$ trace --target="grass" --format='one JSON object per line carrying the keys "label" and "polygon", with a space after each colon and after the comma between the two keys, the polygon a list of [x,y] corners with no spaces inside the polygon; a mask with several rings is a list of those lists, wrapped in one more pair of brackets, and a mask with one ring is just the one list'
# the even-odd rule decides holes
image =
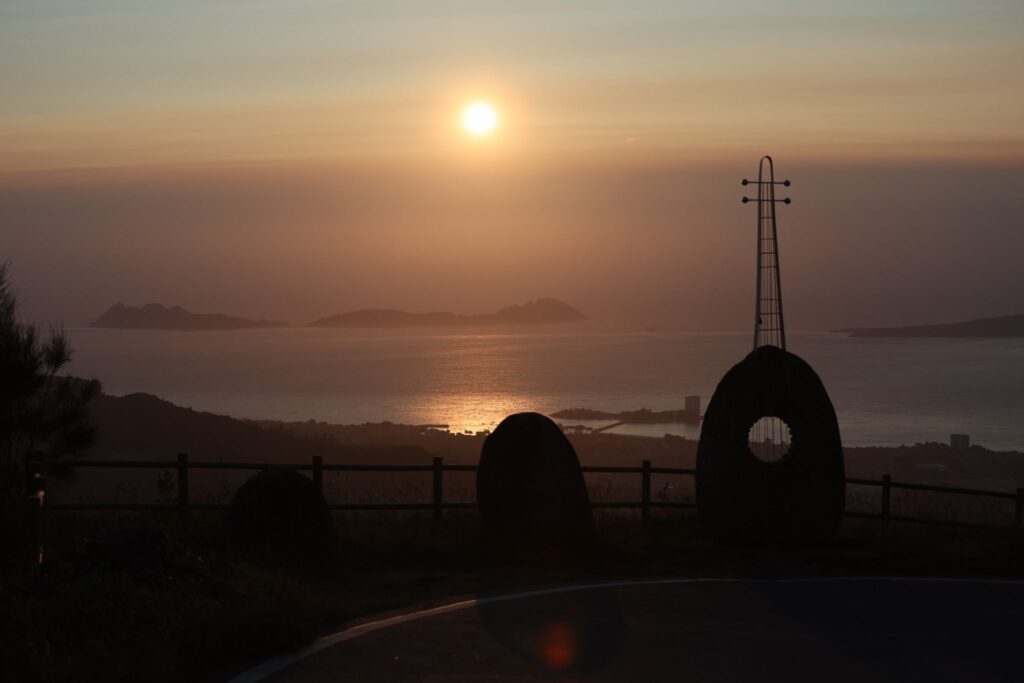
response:
{"label": "grass", "polygon": [[[0,583],[0,679],[12,682],[223,681],[245,667],[297,647],[360,616],[455,595],[563,581],[675,575],[731,577],[863,575],[1024,576],[1024,542],[1018,532],[950,529],[849,519],[829,547],[782,550],[718,548],[700,539],[693,516],[659,515],[644,529],[637,514],[599,510],[596,517],[603,550],[583,564],[551,567],[494,565],[481,555],[476,514],[470,511],[447,512],[443,526],[435,531],[428,513],[339,513],[336,517],[339,538],[337,552],[329,561],[299,568],[269,568],[243,562],[222,552],[219,513],[197,514],[184,526],[173,515],[156,513],[55,513],[50,516],[48,563],[37,576]],[[107,529],[132,525],[162,526],[172,538],[174,561],[166,569],[138,574],[83,563],[84,547]]]}

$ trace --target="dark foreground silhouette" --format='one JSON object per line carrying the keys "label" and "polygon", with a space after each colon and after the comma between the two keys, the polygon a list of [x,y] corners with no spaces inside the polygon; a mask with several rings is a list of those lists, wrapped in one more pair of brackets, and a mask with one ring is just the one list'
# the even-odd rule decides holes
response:
{"label": "dark foreground silhouette", "polygon": [[309,478],[292,470],[268,468],[245,482],[233,497],[227,513],[228,544],[237,552],[254,558],[290,562],[299,562],[323,558],[331,549],[334,539],[333,517],[322,492]]}
{"label": "dark foreground silhouette", "polygon": [[492,553],[544,563],[554,555],[564,556],[586,551],[594,540],[594,520],[583,474],[573,446],[554,422],[539,413],[519,413],[506,418],[484,442],[476,479],[478,508],[485,541]]}
{"label": "dark foreground silhouette", "polygon": [[[835,410],[821,381],[811,367],[799,357],[774,346],[760,346],[730,370],[720,382],[705,413],[698,450],[696,488],[699,516],[702,524],[715,540],[781,544],[823,543],[835,532],[843,515],[845,499],[843,452]],[[791,444],[784,458],[769,463],[755,456],[748,443],[748,432],[758,419],[768,415],[782,419],[791,431]]]}
{"label": "dark foreground silhouette", "polygon": [[548,680],[556,671],[562,681],[787,681],[873,683],[904,681],[980,681],[1019,680],[1022,670],[1018,650],[1018,615],[1024,607],[1024,584],[998,581],[818,580],[660,583],[560,594],[547,593],[463,609],[400,624],[348,640],[303,660],[272,679],[277,683],[320,683],[353,679],[368,683],[417,680],[429,674],[430,680]]}

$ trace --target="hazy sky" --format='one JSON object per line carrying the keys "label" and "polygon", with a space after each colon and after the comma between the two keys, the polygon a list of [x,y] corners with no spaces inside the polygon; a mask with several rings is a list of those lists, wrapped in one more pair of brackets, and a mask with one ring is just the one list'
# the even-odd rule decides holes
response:
{"label": "hazy sky", "polygon": [[[9,258],[30,317],[81,325],[117,300],[135,304],[153,301],[300,322],[358,306],[481,311],[535,296],[559,296],[601,319],[692,328],[744,329],[752,318],[754,217],[738,183],[764,152],[775,154],[780,174],[792,178],[794,204],[781,210],[783,285],[790,327],[929,321],[1024,311],[1020,256],[1024,251],[1024,2],[989,1],[643,2],[211,2],[6,0],[0,10],[0,257]],[[499,109],[500,128],[486,139],[472,139],[457,123],[462,106],[486,98]]]}

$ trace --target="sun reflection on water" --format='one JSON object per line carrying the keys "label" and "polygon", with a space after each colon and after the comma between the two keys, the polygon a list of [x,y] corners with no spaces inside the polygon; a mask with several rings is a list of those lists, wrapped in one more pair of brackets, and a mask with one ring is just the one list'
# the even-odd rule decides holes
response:
{"label": "sun reflection on water", "polygon": [[432,395],[424,406],[424,414],[436,416],[445,416],[444,422],[451,433],[473,433],[493,431],[504,418],[515,413],[531,411],[542,411],[546,408],[539,397],[497,393],[480,393],[478,394],[444,395]]}

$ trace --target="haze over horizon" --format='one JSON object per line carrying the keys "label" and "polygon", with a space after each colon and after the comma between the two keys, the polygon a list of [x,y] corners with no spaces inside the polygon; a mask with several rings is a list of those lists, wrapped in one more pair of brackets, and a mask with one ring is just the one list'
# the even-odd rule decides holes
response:
{"label": "haze over horizon", "polygon": [[[518,3],[514,8],[487,2],[413,6],[398,14],[374,3],[107,2],[91,5],[48,0],[8,3],[0,11],[5,60],[0,66],[0,247],[30,320],[84,325],[116,302],[163,304],[296,323],[362,307],[483,312],[542,296],[558,297],[607,324],[699,330],[748,330],[752,314],[755,217],[738,179],[755,174],[758,156],[772,153],[794,203],[779,210],[781,260],[788,327],[795,329],[940,322],[1024,312],[1018,255],[1024,252],[1024,146],[1023,5],[1002,1],[776,3],[770,10],[757,3]],[[478,99],[493,102],[500,118],[494,135],[473,139],[457,125],[461,107]]]}

